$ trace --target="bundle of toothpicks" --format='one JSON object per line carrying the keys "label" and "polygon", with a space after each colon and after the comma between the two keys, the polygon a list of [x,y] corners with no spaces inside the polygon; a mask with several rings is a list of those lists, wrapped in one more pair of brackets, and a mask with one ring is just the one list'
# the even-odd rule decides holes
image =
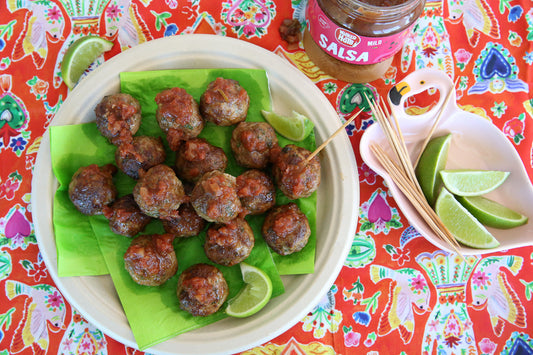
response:
{"label": "bundle of toothpicks", "polygon": [[[392,149],[393,157],[389,156],[381,146],[375,143],[369,147],[392,180],[407,198],[434,233],[445,242],[458,254],[462,256],[459,250],[459,244],[451,232],[446,227],[426,200],[415,174],[414,167],[418,161],[418,158],[414,165],[411,161],[399,123],[393,111],[391,115],[386,108],[385,103],[382,98],[382,106],[378,105],[374,100],[366,97],[374,116],[381,127]],[[428,136],[422,147],[423,151],[437,124],[440,117],[438,117]]]}

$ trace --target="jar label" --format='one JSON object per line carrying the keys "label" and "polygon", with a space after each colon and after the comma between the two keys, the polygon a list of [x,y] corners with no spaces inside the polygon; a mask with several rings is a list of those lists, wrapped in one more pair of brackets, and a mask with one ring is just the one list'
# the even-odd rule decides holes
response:
{"label": "jar label", "polygon": [[339,26],[328,17],[320,7],[317,0],[309,0],[306,17],[308,29],[313,39],[326,53],[335,58],[348,63],[364,65],[378,63],[390,57],[400,50],[406,38],[414,24],[405,29],[393,35],[381,37],[368,37],[359,35],[345,28]]}

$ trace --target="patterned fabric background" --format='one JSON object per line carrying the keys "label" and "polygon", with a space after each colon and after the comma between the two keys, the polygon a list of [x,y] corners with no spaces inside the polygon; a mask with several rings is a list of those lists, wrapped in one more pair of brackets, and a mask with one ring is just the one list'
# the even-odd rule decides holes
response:
{"label": "patterned fabric background", "polygon": [[[117,54],[141,43],[165,36],[199,33],[236,37],[273,51],[306,74],[326,96],[338,112],[340,124],[363,104],[359,99],[364,91],[383,96],[408,73],[420,68],[430,67],[445,71],[457,84],[458,103],[462,109],[481,115],[501,129],[519,152],[531,180],[533,176],[533,102],[530,92],[533,81],[533,12],[530,0],[452,0],[427,2],[421,18],[384,77],[368,84],[349,84],[325,75],[308,59],[302,46],[294,48],[281,39],[278,29],[284,18],[305,19],[306,0],[230,0],[226,1],[176,0],[155,1],[149,0],[0,0],[0,354],[135,354],[141,352],[118,343],[89,322],[64,299],[52,280],[39,251],[32,221],[32,211],[41,207],[30,204],[32,173],[41,137],[69,94],[60,76],[60,64],[67,48],[76,39],[89,34],[96,34],[114,41],[114,48],[96,61],[92,69]],[[350,253],[338,278],[318,304],[299,322],[283,334],[243,354],[533,354],[533,246],[463,259],[436,249],[411,227],[380,178],[362,162],[358,149],[361,134],[375,121],[366,107],[365,112],[347,128],[358,164],[361,195],[359,222]],[[423,111],[425,107],[412,107],[413,112]]]}

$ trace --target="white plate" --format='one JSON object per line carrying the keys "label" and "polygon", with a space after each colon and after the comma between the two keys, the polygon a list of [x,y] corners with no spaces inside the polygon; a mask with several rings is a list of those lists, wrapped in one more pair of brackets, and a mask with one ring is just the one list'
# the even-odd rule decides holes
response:
{"label": "white plate", "polygon": [[[302,319],[326,293],[336,278],[350,249],[357,223],[359,204],[359,188],[355,158],[347,135],[339,135],[321,152],[322,181],[318,191],[316,270],[314,274],[282,277],[287,292],[270,301],[266,308],[254,316],[244,319],[229,318],[181,335],[146,350],[157,354],[202,354],[233,353],[245,350],[274,338]],[[75,124],[94,120],[93,108],[105,94],[119,92],[119,72],[168,69],[205,68],[251,68],[266,69],[269,80],[273,107],[279,113],[289,113],[293,109],[306,115],[314,121],[317,144],[327,139],[341,124],[336,112],[322,93],[308,78],[281,58],[262,48],[240,40],[212,35],[183,35],[154,40],[130,49],[114,57],[89,75],[72,91],[54,119],[52,125]],[[32,191],[33,221],[40,250],[53,279],[67,300],[92,323],[109,336],[135,349],[136,344],[112,282],[110,276],[80,277],[57,277],[57,257],[52,220],[52,205],[57,182],[51,168],[49,131],[43,137],[35,164]]]}
{"label": "white plate", "polygon": [[[422,144],[430,130],[440,110],[444,110],[441,119],[433,137],[437,137],[448,133],[452,133],[446,169],[473,169],[510,171],[510,176],[503,184],[487,196],[529,217],[529,223],[520,227],[506,230],[487,228],[500,243],[500,247],[489,249],[475,249],[463,246],[458,249],[463,255],[472,255],[499,251],[533,244],[533,188],[521,159],[516,150],[505,135],[490,121],[480,116],[462,110],[457,107],[453,81],[443,72],[430,69],[423,69],[414,72],[407,76],[390,91],[388,97],[390,106],[397,118],[413,162],[418,155]],[[367,165],[384,178],[396,202],[411,224],[427,239],[436,246],[447,251],[454,252],[453,248],[439,238],[424,221],[406,197],[394,183],[370,150],[370,144],[377,143],[392,155],[392,151],[379,124],[374,124],[364,134],[360,143],[361,156]],[[439,102],[430,111],[418,116],[409,116],[403,108],[406,101],[413,96],[429,89],[434,89],[440,92]],[[450,90],[452,95],[446,107],[444,104]]]}

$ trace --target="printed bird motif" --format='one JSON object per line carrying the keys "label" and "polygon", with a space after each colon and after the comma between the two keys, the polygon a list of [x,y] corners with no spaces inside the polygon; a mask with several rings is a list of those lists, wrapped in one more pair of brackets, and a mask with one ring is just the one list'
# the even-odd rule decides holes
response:
{"label": "printed bird motif", "polygon": [[507,279],[507,274],[500,269],[503,267],[509,269],[513,275],[517,274],[521,267],[523,260],[521,257],[511,256],[503,257],[491,257],[483,259],[479,262],[471,278],[472,302],[471,307],[477,310],[481,310],[486,309],[489,314],[494,335],[501,336],[506,321],[507,322],[521,328],[527,327],[525,310],[516,292],[511,286]]}
{"label": "printed bird motif", "polygon": [[139,14],[136,4],[131,3],[131,0],[117,0],[109,3],[103,14],[106,31],[106,37],[113,42],[117,38],[122,50],[126,50],[139,44],[153,39],[153,38],[147,26]]}
{"label": "printed bird motif", "polygon": [[379,320],[378,329],[378,335],[383,336],[397,329],[404,343],[407,344],[411,341],[414,331],[415,325],[414,311],[418,314],[422,314],[430,310],[429,304],[430,296],[429,287],[423,275],[417,270],[410,268],[406,268],[395,270],[379,265],[372,265],[370,271],[371,280],[375,283],[385,279],[390,279],[392,280],[389,286],[389,298]]}
{"label": "printed bird motif", "polygon": [[23,29],[21,30],[20,35],[16,40],[12,56],[13,61],[18,61],[30,55],[37,69],[41,69],[47,59],[48,47],[48,42],[56,43],[63,39],[63,33],[65,25],[65,20],[61,11],[57,5],[51,1],[13,0],[7,0],[7,7],[12,13],[18,10],[24,9],[28,10],[25,16]]}
{"label": "printed bird motif", "polygon": [[486,0],[448,0],[449,10],[449,14],[448,21],[452,23],[458,23],[462,22],[465,28],[467,37],[470,44],[474,47],[478,44],[481,32],[492,38],[499,39],[500,37],[500,28],[497,20],[491,8]]}
{"label": "printed bird motif", "polygon": [[24,303],[23,316],[16,329],[11,343],[10,350],[14,354],[22,351],[27,348],[32,348],[34,355],[43,355],[47,353],[49,342],[49,338],[48,329],[53,332],[57,332],[65,327],[64,323],[66,310],[66,305],[62,296],[56,288],[50,285],[42,284],[30,286],[18,281],[11,280],[7,280],[5,286],[6,295],[10,301],[19,296],[27,296]]}

